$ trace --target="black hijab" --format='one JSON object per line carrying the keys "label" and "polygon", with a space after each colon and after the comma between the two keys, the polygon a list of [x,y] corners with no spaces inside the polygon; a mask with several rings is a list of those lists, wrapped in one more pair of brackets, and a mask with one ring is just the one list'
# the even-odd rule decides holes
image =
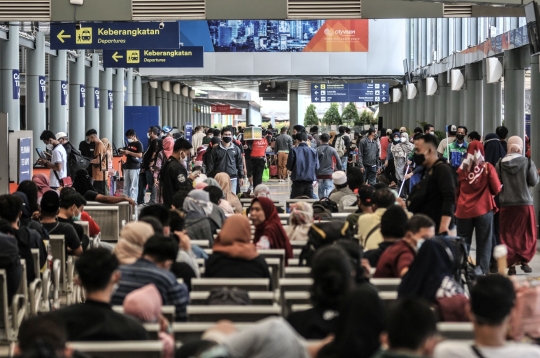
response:
{"label": "black hijab", "polygon": [[436,240],[448,240],[444,238],[438,238],[427,240],[423,243],[415,259],[411,265],[408,272],[404,276],[398,289],[398,298],[407,297],[419,297],[424,299],[429,302],[434,302],[436,298],[436,294],[441,285],[444,278],[448,276],[453,277],[454,271],[454,262],[452,258],[456,256],[456,253],[451,251],[448,247],[452,247],[452,245],[444,245]]}
{"label": "black hijab", "polygon": [[380,349],[380,334],[385,328],[385,307],[376,290],[369,285],[361,285],[351,291],[345,298],[340,308],[336,326],[337,328],[334,341],[324,346],[318,354],[317,358],[334,358],[343,357],[370,358]]}
{"label": "black hijab", "polygon": [[74,189],[80,194],[83,196],[85,195],[87,191],[96,191],[96,190],[93,186],[90,180],[90,177],[85,169],[80,169],[76,172],[72,187]]}
{"label": "black hijab", "polygon": [[506,152],[500,141],[498,136],[494,133],[490,133],[485,136],[484,143],[485,161],[491,163],[494,167],[498,161],[506,155]]}

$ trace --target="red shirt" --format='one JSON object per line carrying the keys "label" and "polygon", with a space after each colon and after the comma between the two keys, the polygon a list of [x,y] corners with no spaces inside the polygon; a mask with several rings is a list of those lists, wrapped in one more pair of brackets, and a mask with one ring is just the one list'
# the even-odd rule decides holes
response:
{"label": "red shirt", "polygon": [[266,149],[268,145],[268,143],[266,139],[260,139],[262,140],[258,140],[252,141],[252,145],[251,157],[265,157],[266,155]]}
{"label": "red shirt", "polygon": [[390,143],[390,139],[387,137],[383,137],[382,139],[381,137],[380,144],[381,151],[380,158],[382,160],[386,160],[387,156],[387,150],[388,146]]}
{"label": "red shirt", "polygon": [[375,271],[374,278],[400,278],[400,272],[405,268],[410,267],[416,255],[416,249],[411,246],[406,240],[402,239],[391,246],[384,251],[380,258]]}
{"label": "red shirt", "polygon": [[98,225],[91,217],[87,212],[83,211],[81,214],[81,221],[85,221],[89,223],[89,236],[94,237],[92,236],[97,236],[100,232],[100,228]]}
{"label": "red shirt", "polygon": [[484,215],[496,208],[495,199],[492,197],[501,191],[501,184],[495,168],[489,163],[485,163],[484,170],[480,176],[476,180],[475,184],[471,185],[468,179],[468,175],[463,174],[460,168],[458,171],[458,180],[456,209],[455,216],[461,219],[468,219]]}

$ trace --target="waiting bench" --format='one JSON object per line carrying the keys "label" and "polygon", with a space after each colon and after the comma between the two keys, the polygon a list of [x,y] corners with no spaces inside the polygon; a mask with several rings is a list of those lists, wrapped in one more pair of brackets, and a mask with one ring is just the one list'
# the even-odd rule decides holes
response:
{"label": "waiting bench", "polygon": [[269,291],[270,280],[266,278],[260,279],[250,279],[242,278],[238,279],[230,278],[205,278],[195,279],[195,278],[191,280],[192,291],[210,291],[214,288],[223,288],[221,287],[234,288],[234,287],[248,291]]}
{"label": "waiting bench", "polygon": [[156,341],[129,341],[107,342],[68,342],[67,345],[73,349],[92,357],[107,358],[162,358],[163,344],[160,340]]}
{"label": "waiting bench", "polygon": [[119,237],[119,233],[122,226],[119,216],[119,205],[99,206],[90,206],[85,206],[85,210],[94,220],[100,227],[101,239],[103,241],[108,241],[117,242]]}
{"label": "waiting bench", "polygon": [[[251,292],[247,292],[251,301],[252,305],[260,306],[261,305],[273,305],[275,296],[274,292],[252,291]],[[210,295],[210,291],[205,291],[195,292],[191,291],[190,294],[190,305],[206,305],[207,300]]]}
{"label": "waiting bench", "polygon": [[271,316],[281,316],[281,307],[276,305],[277,306],[220,306],[214,305],[212,306],[188,306],[187,308],[188,322],[216,322],[222,320],[229,320],[235,322],[255,322]]}
{"label": "waiting bench", "polygon": [[[161,307],[161,311],[164,317],[170,322],[174,322],[175,316],[175,306],[170,306],[166,305]],[[112,307],[115,312],[119,313],[124,314],[124,308],[125,307],[116,305]]]}

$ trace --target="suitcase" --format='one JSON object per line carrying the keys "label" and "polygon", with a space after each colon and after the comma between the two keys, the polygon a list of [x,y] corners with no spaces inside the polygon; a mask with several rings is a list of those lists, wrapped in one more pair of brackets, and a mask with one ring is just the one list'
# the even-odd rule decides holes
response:
{"label": "suitcase", "polygon": [[270,165],[269,170],[271,178],[272,177],[278,176],[278,169],[277,165]]}

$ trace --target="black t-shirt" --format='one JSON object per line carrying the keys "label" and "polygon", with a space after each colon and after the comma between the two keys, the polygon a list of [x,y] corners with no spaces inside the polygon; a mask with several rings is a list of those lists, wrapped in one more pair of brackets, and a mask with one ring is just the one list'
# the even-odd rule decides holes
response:
{"label": "black t-shirt", "polygon": [[59,222],[66,223],[73,226],[82,245],[85,251],[88,246],[89,242],[89,238],[88,236],[84,234],[84,228],[80,225],[76,223],[71,219],[64,219],[59,217],[57,218]]}
{"label": "black t-shirt", "polygon": [[66,250],[66,254],[68,254],[67,248],[69,248],[73,251],[77,249],[81,246],[81,242],[74,227],[69,224],[61,222],[57,222],[55,223],[42,223],[43,227],[48,231],[49,235],[64,235],[65,244]]}
{"label": "black t-shirt", "polygon": [[318,340],[326,338],[330,334],[335,334],[338,315],[337,310],[329,309],[318,306],[304,311],[294,312],[287,317],[287,320],[292,327],[304,338],[310,340]]}
{"label": "black t-shirt", "polygon": [[88,143],[85,141],[81,141],[79,145],[79,152],[80,150],[82,156],[88,158],[94,158],[94,155],[95,143]]}
{"label": "black t-shirt", "polygon": [[162,167],[160,173],[160,184],[162,192],[163,201],[163,205],[169,209],[172,204],[172,196],[181,189],[189,190],[193,188],[192,184],[192,180],[188,178],[188,174],[186,168],[175,158],[172,155]]}
{"label": "black t-shirt", "polygon": [[153,154],[155,153],[157,149],[158,140],[157,138],[149,142],[148,149],[144,152],[143,159],[142,168],[145,170],[149,170],[149,166],[152,160]]}
{"label": "black t-shirt", "polygon": [[205,277],[220,278],[271,278],[268,265],[262,256],[259,256],[252,260],[247,260],[236,258],[232,258],[219,253],[212,253],[206,261],[205,266]]}
{"label": "black t-shirt", "polygon": [[68,176],[70,176],[75,175],[75,173],[71,173],[69,162],[72,156],[72,149],[74,148],[72,144],[70,142],[66,142],[68,143],[63,144],[63,146],[66,152],[66,172]]}
{"label": "black t-shirt", "polygon": [[96,201],[98,195],[100,195],[99,193],[95,191],[89,190],[84,195],[85,200],[90,201]]}
{"label": "black t-shirt", "polygon": [[[134,157],[131,155],[126,155],[127,159],[125,165],[124,164],[124,169],[139,169],[141,164],[141,159],[143,158]],[[125,149],[131,152],[136,153],[142,153],[142,144],[138,141],[134,141],[136,142],[128,143],[128,145]]]}
{"label": "black t-shirt", "polygon": [[72,305],[45,315],[64,325],[68,341],[133,341],[148,340],[149,338],[147,333],[143,326],[133,318],[116,312],[112,310],[111,305],[102,302],[92,301],[87,299],[85,303]]}

